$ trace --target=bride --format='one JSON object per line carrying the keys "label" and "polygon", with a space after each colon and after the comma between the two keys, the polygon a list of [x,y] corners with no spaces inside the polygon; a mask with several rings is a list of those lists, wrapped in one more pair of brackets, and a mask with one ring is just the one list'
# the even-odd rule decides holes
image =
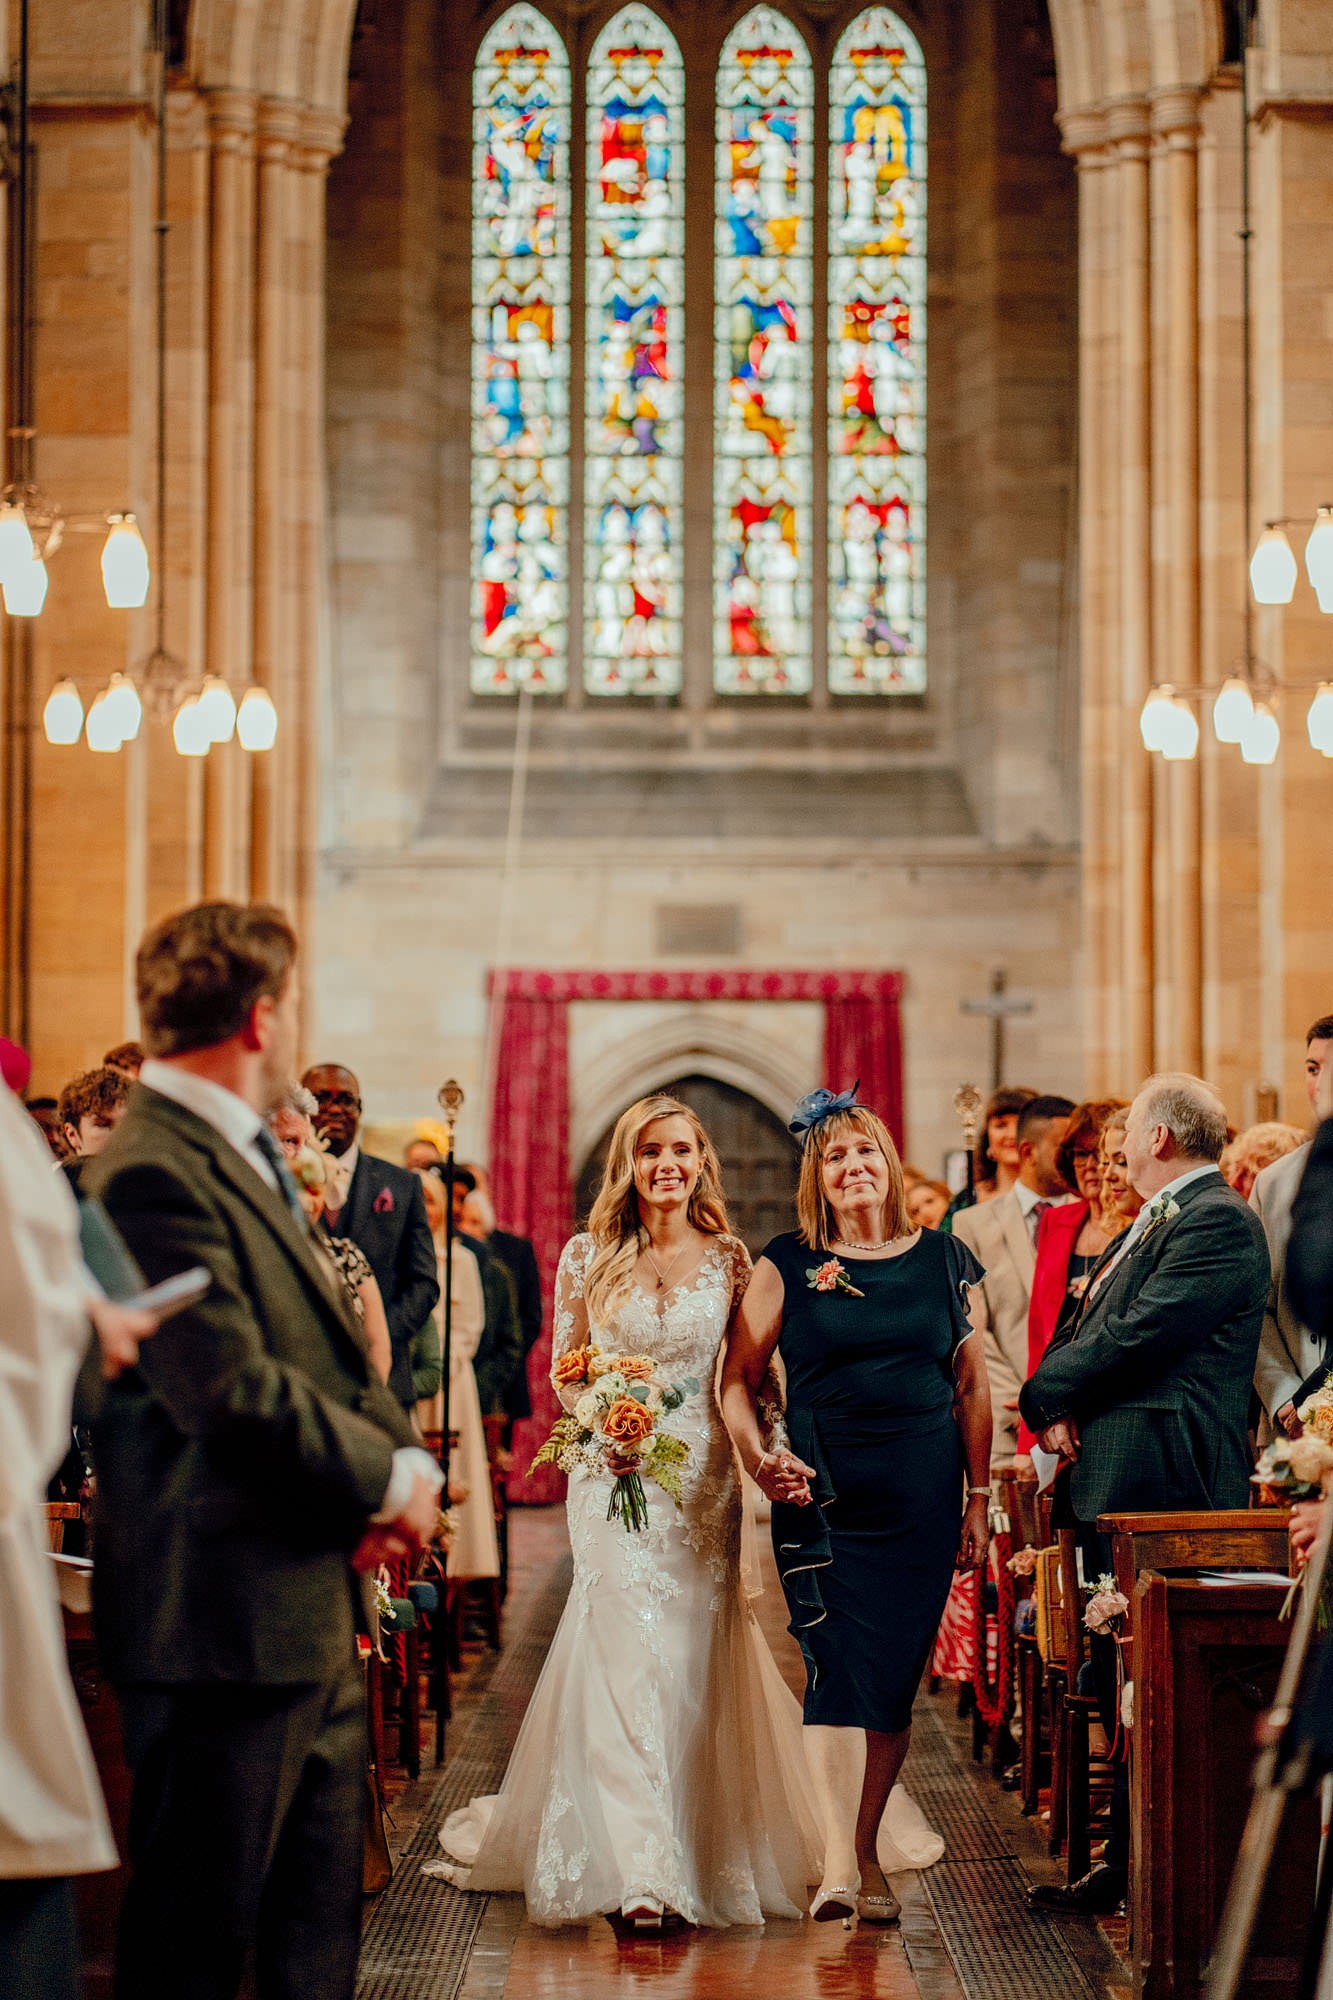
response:
{"label": "bride", "polygon": [[[588,1345],[649,1355],[675,1382],[692,1375],[703,1386],[670,1417],[670,1427],[689,1447],[680,1507],[646,1479],[647,1526],[636,1532],[607,1517],[612,1474],[578,1466],[570,1476],[567,1509],[574,1568],[571,1594],[528,1709],[500,1792],[449,1816],[438,1837],[450,1860],[426,1866],[458,1886],[487,1891],[524,1889],[531,1919],[553,1925],[617,1911],[641,1930],[660,1929],[666,1914],[711,1927],[801,1915],[807,1884],[820,1878],[823,1853],[801,1746],[800,1714],[755,1620],[741,1581],[741,1496],[737,1468],[713,1391],[718,1359],[751,1273],[749,1254],[728,1232],[717,1158],[694,1112],[668,1096],[654,1096],[632,1106],[617,1123],[588,1230],[565,1245],[557,1277],[552,1379],[567,1409],[581,1391],[561,1384],[560,1356]],[[912,1829],[919,1852],[895,1864],[921,1866],[941,1850],[918,1816]]]}

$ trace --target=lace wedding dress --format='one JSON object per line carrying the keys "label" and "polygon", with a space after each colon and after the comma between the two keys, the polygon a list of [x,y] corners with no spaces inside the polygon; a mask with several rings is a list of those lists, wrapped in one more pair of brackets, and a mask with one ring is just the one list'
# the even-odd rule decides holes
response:
{"label": "lace wedding dress", "polygon": [[[720,1348],[751,1268],[745,1247],[729,1236],[715,1239],[689,1280],[666,1292],[635,1289],[610,1325],[590,1328],[583,1293],[593,1240],[580,1234],[564,1248],[557,1281],[553,1360],[590,1339],[604,1350],[649,1354],[669,1382],[693,1376],[701,1386],[670,1418],[670,1428],[690,1446],[681,1507],[645,1479],[649,1524],[637,1533],[606,1517],[611,1478],[577,1469],[570,1477],[567,1510],[574,1569],[573,1588],[521,1728],[501,1791],[450,1815],[438,1837],[449,1858],[425,1870],[472,1890],[524,1890],[531,1919],[555,1925],[613,1911],[632,1897],[650,1895],[694,1924],[721,1926],[803,1914],[808,1885],[821,1878],[820,1839],[803,1758],[799,1706],[783,1681],[741,1585],[741,1490],[732,1448],[715,1402],[714,1379]],[[884,1858],[888,1868],[927,1866],[943,1849],[905,1794],[895,1791]]]}

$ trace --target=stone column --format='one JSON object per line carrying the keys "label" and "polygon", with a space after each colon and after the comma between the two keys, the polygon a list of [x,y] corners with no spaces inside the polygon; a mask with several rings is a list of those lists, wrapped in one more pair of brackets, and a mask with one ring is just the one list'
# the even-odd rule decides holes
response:
{"label": "stone column", "polygon": [[[280,732],[292,722],[291,631],[287,611],[294,549],[286,497],[284,400],[288,385],[286,345],[293,290],[290,249],[294,173],[289,162],[301,122],[296,107],[281,102],[262,102],[258,112],[258,173],[257,178],[253,507],[252,679],[271,691],[279,717]],[[276,749],[251,757],[249,894],[253,900],[273,901],[282,895],[278,793],[284,754]]]}
{"label": "stone column", "polygon": [[1119,985],[1122,944],[1118,914],[1119,845],[1114,833],[1119,814],[1118,733],[1118,591],[1115,585],[1119,514],[1114,478],[1117,413],[1113,405],[1117,324],[1114,288],[1114,156],[1106,144],[1104,118],[1100,112],[1078,112],[1060,119],[1064,145],[1077,162],[1079,195],[1079,472],[1082,731],[1081,735],[1082,913],[1086,1085],[1095,1092],[1119,1087]]}
{"label": "stone column", "polygon": [[[210,287],[205,670],[225,677],[234,688],[245,683],[250,634],[244,613],[249,577],[249,464],[251,437],[251,359],[250,306],[253,278],[255,100],[245,92],[223,91],[210,95],[211,175]],[[240,791],[244,783],[243,754],[236,745],[216,746],[208,755],[204,780],[203,889],[207,896],[231,895],[239,888],[236,850],[244,844]]]}
{"label": "stone column", "polygon": [[[1198,95],[1184,89],[1161,92],[1152,103],[1154,224],[1153,229],[1152,479],[1153,565],[1152,680],[1193,687],[1201,682],[1199,504]],[[1202,1063],[1202,989],[1200,856],[1200,771],[1197,760],[1167,764],[1154,759],[1160,819],[1155,842],[1154,895],[1157,980],[1155,1063],[1197,1073]]]}
{"label": "stone column", "polygon": [[1153,1009],[1154,965],[1152,911],[1152,804],[1148,756],[1138,736],[1138,716],[1151,679],[1151,439],[1149,197],[1147,106],[1139,100],[1113,103],[1107,114],[1108,135],[1113,144],[1118,246],[1119,413],[1116,433],[1119,507],[1119,701],[1121,978],[1119,983],[1121,1083],[1128,1090],[1153,1068],[1154,1060]]}

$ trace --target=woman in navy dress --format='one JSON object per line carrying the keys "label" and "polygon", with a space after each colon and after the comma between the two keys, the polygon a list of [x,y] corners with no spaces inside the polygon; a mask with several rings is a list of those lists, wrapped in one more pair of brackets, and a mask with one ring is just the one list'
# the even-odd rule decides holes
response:
{"label": "woman in navy dress", "polygon": [[[811,1916],[891,1922],[900,1912],[876,1857],[880,1824],[909,1743],[912,1705],[956,1569],[982,1565],[987,1549],[991,1412],[981,1341],[974,1339],[966,1292],[984,1273],[968,1248],[950,1235],[912,1229],[906,1217],[901,1165],[892,1138],[876,1113],[855,1103],[855,1090],[838,1095],[822,1090],[802,1100],[790,1128],[804,1136],[795,1232],[774,1238],[757,1264],[729,1345],[722,1387],[722,1409],[745,1467],[771,1501],[774,1550],[791,1618],[806,1663],[805,1740],[813,1788],[827,1829],[824,1877]],[[765,1442],[755,1404],[775,1350],[786,1372],[786,1436]]]}

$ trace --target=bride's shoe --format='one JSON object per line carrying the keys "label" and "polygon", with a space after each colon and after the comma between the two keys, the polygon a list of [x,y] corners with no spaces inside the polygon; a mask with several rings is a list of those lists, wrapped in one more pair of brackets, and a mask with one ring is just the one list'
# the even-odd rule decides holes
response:
{"label": "bride's shoe", "polygon": [[859,1875],[853,1883],[841,1885],[821,1886],[810,1907],[809,1914],[814,1922],[827,1922],[841,1919],[844,1929],[851,1930],[853,1914],[859,1903]]}
{"label": "bride's shoe", "polygon": [[620,1915],[637,1933],[660,1934],[664,1923],[664,1904],[658,1899],[648,1895],[634,1895],[622,1902]]}
{"label": "bride's shoe", "polygon": [[856,1900],[857,1915],[864,1921],[887,1924],[898,1921],[901,1914],[901,1904],[886,1882],[884,1895],[858,1894]]}

